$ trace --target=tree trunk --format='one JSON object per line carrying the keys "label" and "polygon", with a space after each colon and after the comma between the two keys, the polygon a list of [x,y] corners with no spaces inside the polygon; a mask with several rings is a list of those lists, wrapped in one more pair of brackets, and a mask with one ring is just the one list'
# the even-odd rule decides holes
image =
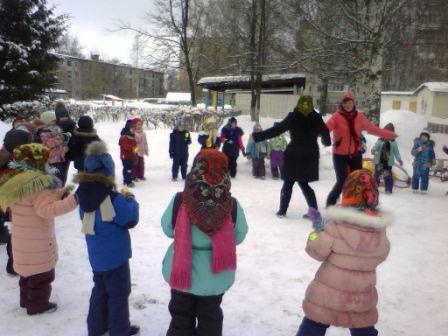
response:
{"label": "tree trunk", "polygon": [[321,81],[320,101],[320,107],[319,105],[321,115],[326,115],[328,112],[327,104],[328,100],[328,79],[326,78],[322,78]]}
{"label": "tree trunk", "polygon": [[257,13],[257,0],[252,0],[251,22],[250,27],[250,68],[251,74],[250,72],[251,88],[251,99],[250,112],[252,121],[256,121],[256,107],[257,103],[256,86],[256,67],[255,63],[256,47],[256,35]]}

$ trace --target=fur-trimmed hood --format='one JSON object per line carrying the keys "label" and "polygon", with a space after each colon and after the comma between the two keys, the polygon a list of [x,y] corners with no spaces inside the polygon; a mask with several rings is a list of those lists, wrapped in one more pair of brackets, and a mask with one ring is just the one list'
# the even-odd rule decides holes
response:
{"label": "fur-trimmed hood", "polygon": [[107,154],[108,152],[106,143],[102,141],[96,141],[89,144],[89,145],[86,149],[85,156],[92,155],[98,156],[103,154]]}
{"label": "fur-trimmed hood", "polygon": [[382,230],[386,228],[393,223],[394,217],[392,214],[385,212],[381,212],[363,211],[350,207],[334,206],[327,209],[324,216],[326,220],[331,221],[342,221],[347,223],[353,225],[368,229]]}
{"label": "fur-trimmed hood", "polygon": [[95,137],[97,136],[97,132],[96,129],[89,130],[89,131],[81,129],[77,128],[79,129],[74,130],[73,134],[74,136],[83,137]]}
{"label": "fur-trimmed hood", "polygon": [[111,176],[107,176],[97,173],[89,173],[81,172],[77,174],[76,174],[73,180],[74,183],[80,184],[84,182],[91,183],[95,182],[98,183],[102,184],[107,187],[110,188],[114,188],[115,186],[115,178]]}

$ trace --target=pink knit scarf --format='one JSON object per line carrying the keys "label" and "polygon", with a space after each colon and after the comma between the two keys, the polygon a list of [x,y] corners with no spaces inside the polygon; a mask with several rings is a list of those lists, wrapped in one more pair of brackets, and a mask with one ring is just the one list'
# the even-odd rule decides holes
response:
{"label": "pink knit scarf", "polygon": [[[190,221],[187,208],[183,202],[179,209],[176,220],[174,239],[174,252],[172,268],[170,276],[170,284],[171,288],[179,290],[191,290],[192,251],[192,242]],[[221,229],[213,235],[208,236],[212,239],[212,270],[213,274],[218,274],[224,271],[231,270],[236,270],[236,242],[231,215],[230,214]]]}

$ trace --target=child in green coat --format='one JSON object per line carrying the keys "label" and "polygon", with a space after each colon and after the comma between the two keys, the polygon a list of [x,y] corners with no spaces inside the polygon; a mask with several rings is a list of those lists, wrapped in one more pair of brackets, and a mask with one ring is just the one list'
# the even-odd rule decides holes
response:
{"label": "child in green coat", "polygon": [[[397,143],[393,140],[378,139],[371,151],[374,156],[374,160],[375,170],[374,174],[378,185],[380,184],[380,177],[383,176],[385,184],[385,194],[391,194],[393,189],[393,182],[392,169],[395,161],[398,161],[400,165],[403,165]],[[395,132],[394,126],[391,122],[383,128]]]}
{"label": "child in green coat", "polygon": [[171,288],[171,298],[169,309],[172,319],[166,336],[222,336],[223,313],[220,307],[224,293],[234,284],[236,267],[236,246],[244,240],[248,230],[244,213],[237,200],[231,197],[230,190],[231,185],[227,158],[222,152],[212,149],[203,149],[195,158],[192,169],[186,180],[184,192],[176,194],[166,210],[161,220],[163,230],[167,236],[174,239],[174,243],[169,247],[163,262],[163,275]]}

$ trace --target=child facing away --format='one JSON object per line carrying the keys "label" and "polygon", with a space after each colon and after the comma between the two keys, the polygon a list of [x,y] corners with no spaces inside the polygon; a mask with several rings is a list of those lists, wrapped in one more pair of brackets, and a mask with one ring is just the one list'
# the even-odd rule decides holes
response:
{"label": "child facing away", "polygon": [[135,125],[135,137],[138,150],[137,155],[136,163],[134,165],[133,174],[133,178],[136,182],[140,181],[145,181],[146,179],[144,175],[145,173],[145,167],[144,156],[149,156],[149,149],[146,134],[143,128],[143,124],[141,118],[136,118],[132,120]]}
{"label": "child facing away", "polygon": [[87,148],[84,166],[84,171],[77,174],[74,181],[80,184],[76,194],[79,200],[81,218],[86,239],[90,263],[92,268],[94,285],[91,295],[87,323],[89,336],[103,335],[108,331],[111,336],[137,335],[140,327],[131,325],[129,319],[129,296],[131,292],[131,285],[129,261],[132,254],[129,230],[137,225],[139,218],[139,206],[132,194],[124,192],[120,194],[115,191],[115,166],[112,158],[108,152],[104,142],[99,141],[91,143]]}
{"label": "child facing away", "polygon": [[185,129],[184,123],[182,119],[178,119],[175,124],[175,127],[173,131],[170,135],[169,152],[170,157],[173,161],[172,168],[172,181],[177,181],[179,171],[179,167],[180,168],[182,179],[186,180],[188,163],[189,153],[189,146],[192,142],[190,132]]}
{"label": "child facing away", "polygon": [[123,184],[129,187],[134,187],[133,176],[132,174],[134,165],[136,161],[138,149],[135,137],[135,126],[132,121],[128,120],[125,127],[121,132],[121,136],[119,141],[120,151],[120,157],[122,161],[123,169]]}
{"label": "child facing away", "polygon": [[91,143],[95,141],[99,141],[100,139],[94,127],[94,123],[91,117],[87,116],[81,116],[78,121],[76,130],[73,131],[73,134],[69,141],[68,145],[69,149],[67,156],[71,161],[74,161],[74,167],[80,172],[84,171],[84,165],[85,153],[87,146]]}
{"label": "child facing away", "polygon": [[[393,183],[392,169],[396,160],[402,166],[403,164],[396,140],[390,140],[379,138],[370,152],[374,155],[373,163],[374,161],[374,173],[375,179],[378,185],[380,184],[380,179],[383,175],[385,186],[385,194],[392,194],[394,181]],[[395,132],[394,124],[390,123],[383,128],[390,131]]]}
{"label": "child facing away", "polygon": [[[10,179],[16,172],[8,166],[13,159],[13,153],[14,149],[22,145],[31,143],[33,139],[32,135],[27,131],[19,129],[12,129],[6,133],[3,143],[3,146],[0,151],[0,187]],[[7,222],[11,222],[11,213],[9,208],[2,209],[0,206],[0,244],[5,243],[7,244],[7,253],[8,259],[6,267],[7,273],[11,275],[17,275],[13,267],[13,258],[12,251],[11,236],[5,224]]]}
{"label": "child facing away", "polygon": [[297,336],[324,336],[330,325],[339,327],[350,328],[351,336],[377,336],[378,332],[375,328],[378,318],[378,312],[376,307],[378,300],[378,294],[375,286],[376,282],[376,267],[385,260],[389,252],[390,244],[386,234],[386,229],[392,220],[392,216],[378,211],[378,188],[375,180],[369,171],[363,169],[355,171],[349,175],[344,184],[342,200],[339,205],[328,209],[326,215],[327,224],[322,228],[315,225],[316,231],[310,234],[307,244],[306,250],[309,255],[322,263],[314,279],[308,287],[303,304],[305,316],[298,331]]}
{"label": "child facing away", "polygon": [[231,185],[226,155],[214,149],[203,149],[195,158],[192,169],[188,176],[183,193],[176,194],[166,210],[161,220],[163,231],[169,237],[174,239],[174,243],[169,247],[163,262],[163,276],[171,288],[171,298],[169,309],[172,319],[166,336],[222,336],[223,314],[221,304],[224,294],[234,284],[236,267],[236,246],[244,240],[248,230],[244,213],[238,201],[232,197],[230,191]]}
{"label": "child facing away", "polygon": [[58,305],[49,301],[51,294],[51,284],[55,277],[55,267],[58,257],[54,218],[74,210],[77,206],[77,199],[63,188],[60,180],[47,171],[50,153],[49,149],[40,144],[25,144],[13,150],[14,161],[9,165],[14,169],[12,177],[0,187],[0,207],[5,208],[10,207],[12,218],[12,245],[14,260],[13,268],[20,276],[19,284],[20,288],[20,306],[26,309],[28,314],[32,315],[55,311]]}
{"label": "child facing away", "polygon": [[431,166],[435,164],[435,155],[434,148],[435,144],[430,138],[429,132],[423,131],[418,138],[415,139],[413,147],[411,153],[415,158],[413,164],[412,191],[416,194],[420,188],[421,194],[426,194],[429,186],[429,171]]}
{"label": "child facing away", "polygon": [[[286,149],[288,143],[284,134],[282,134],[274,138],[269,141],[269,150],[271,174],[273,179],[277,180],[280,178],[284,160],[284,152]],[[276,126],[280,123],[274,123],[274,126]]]}
{"label": "child facing away", "polygon": [[[247,145],[246,154],[247,157],[252,160],[252,171],[253,177],[258,178],[265,179],[266,172],[265,169],[265,159],[269,154],[269,144],[267,140],[265,140],[255,143],[251,135]],[[254,133],[263,131],[261,125],[257,124],[253,128]]]}

